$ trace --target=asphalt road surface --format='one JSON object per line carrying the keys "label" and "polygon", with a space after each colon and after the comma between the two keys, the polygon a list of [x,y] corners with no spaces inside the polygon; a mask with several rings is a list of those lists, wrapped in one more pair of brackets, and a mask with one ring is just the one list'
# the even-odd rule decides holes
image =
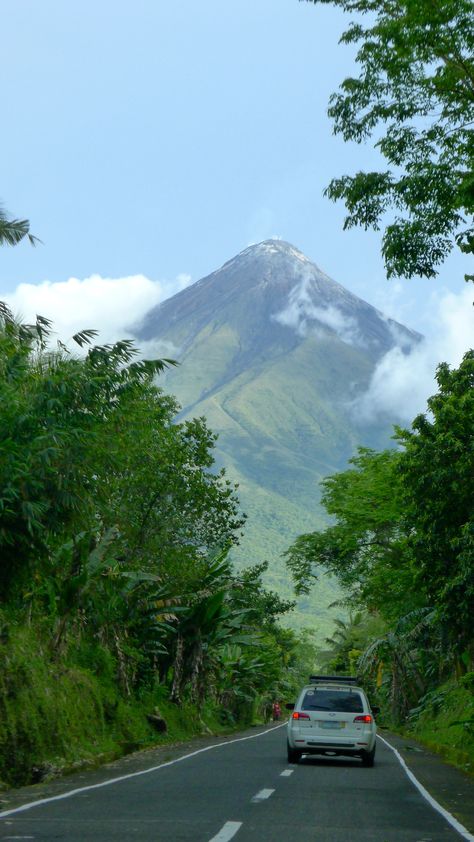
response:
{"label": "asphalt road surface", "polygon": [[182,842],[228,842],[231,838],[238,842],[434,842],[458,842],[462,839],[474,839],[469,833],[464,836],[433,808],[409,779],[395,755],[380,739],[374,768],[364,768],[358,760],[307,757],[296,766],[286,763],[286,737],[284,726],[227,738],[149,770],[145,754],[138,770],[121,772],[123,779],[108,783],[105,775],[97,782],[84,781],[85,787],[68,794],[77,783],[63,781],[63,794],[26,807],[0,813],[0,840],[23,840],[85,842]]}

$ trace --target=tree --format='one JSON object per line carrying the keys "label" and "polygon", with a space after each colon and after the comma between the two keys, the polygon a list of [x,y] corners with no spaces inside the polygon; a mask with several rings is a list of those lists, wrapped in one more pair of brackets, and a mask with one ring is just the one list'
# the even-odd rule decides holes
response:
{"label": "tree", "polygon": [[406,510],[404,515],[409,535],[410,550],[416,562],[416,586],[423,590],[429,603],[435,607],[453,648],[458,654],[473,642],[472,621],[474,608],[474,351],[468,351],[458,369],[451,370],[445,362],[437,367],[438,392],[428,400],[429,415],[420,415],[414,420],[411,431],[399,431],[399,438],[405,449],[400,460],[400,478],[403,485]]}
{"label": "tree", "polygon": [[348,601],[355,607],[377,612],[389,622],[407,610],[407,602],[414,608],[421,603],[422,594],[413,590],[413,575],[411,555],[408,549],[406,528],[403,519],[403,491],[399,476],[400,452],[389,450],[378,453],[366,448],[359,448],[359,455],[350,460],[351,468],[327,478],[322,482],[322,502],[329,514],[335,518],[335,524],[322,531],[299,536],[286,553],[287,564],[295,581],[297,592],[304,593],[323,570],[336,576],[348,595]]}
{"label": "tree", "polygon": [[397,438],[404,449],[377,453],[363,448],[351,462],[354,467],[324,480],[322,502],[336,522],[324,531],[300,536],[287,552],[287,563],[301,592],[306,591],[322,569],[336,575],[348,594],[348,603],[379,614],[392,626],[406,616],[417,617],[416,611],[428,610],[433,619],[432,628],[441,633],[443,657],[472,661],[472,617],[474,613],[474,521],[472,504],[474,490],[474,350],[465,355],[459,368],[452,370],[444,362],[437,369],[438,392],[428,400],[429,415],[417,415],[410,430],[397,430]]}
{"label": "tree", "polygon": [[[80,533],[89,533],[93,545],[110,529],[118,530],[114,553],[127,568],[157,573],[182,584],[195,565],[215,547],[235,541],[243,521],[234,490],[223,475],[212,472],[214,437],[199,418],[181,425],[174,422],[179,405],[155,385],[155,377],[170,361],[135,360],[137,351],[128,340],[105,346],[91,346],[83,359],[73,357],[62,347],[53,352],[46,346],[50,328],[48,320],[38,317],[35,325],[20,325],[4,305],[0,312],[0,513],[0,545],[2,553],[0,592],[4,595],[15,589],[20,593],[33,576],[54,575],[54,555],[56,548]],[[83,331],[74,337],[79,344],[90,344],[95,331]],[[82,556],[72,553],[70,576],[77,575]]]}
{"label": "tree", "polygon": [[385,624],[377,614],[370,614],[360,611],[354,613],[350,612],[346,621],[336,617],[334,624],[335,628],[330,637],[325,638],[325,643],[329,648],[325,651],[320,652],[319,660],[323,669],[331,673],[348,674],[357,674],[360,657],[369,643],[385,629]]}
{"label": "tree", "polygon": [[30,224],[28,220],[24,219],[9,219],[5,210],[0,205],[0,246],[7,245],[13,246],[18,244],[26,236],[33,247],[39,241],[38,238],[30,234]]}
{"label": "tree", "polygon": [[365,648],[358,662],[358,668],[364,676],[365,681],[371,681],[374,691],[378,692],[380,699],[389,710],[393,721],[401,721],[407,716],[410,710],[426,692],[427,684],[434,674],[440,675],[440,653],[437,645],[439,628],[433,629],[434,612],[427,609],[418,609],[400,618],[393,628],[381,635],[375,635]]}
{"label": "tree", "polygon": [[325,192],[332,200],[344,199],[348,212],[344,227],[360,226],[378,229],[390,208],[395,211],[395,219],[385,227],[381,248],[389,276],[435,276],[437,267],[456,244],[464,252],[474,254],[474,228],[472,224],[474,208],[474,133],[474,11],[470,0],[349,0],[308,0],[315,3],[331,3],[358,16],[342,36],[341,42],[359,45],[357,60],[361,70],[359,78],[347,78],[330,100],[329,114],[334,120],[334,131],[348,141],[363,142],[371,137],[390,167],[386,171],[362,172],[333,179]]}

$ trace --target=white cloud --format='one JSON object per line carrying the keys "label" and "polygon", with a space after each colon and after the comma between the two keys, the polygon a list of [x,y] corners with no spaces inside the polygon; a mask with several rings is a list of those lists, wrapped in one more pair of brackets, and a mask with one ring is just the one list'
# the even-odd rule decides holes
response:
{"label": "white cloud", "polygon": [[398,345],[384,355],[377,366],[367,392],[352,403],[352,411],[363,420],[374,420],[382,415],[399,422],[408,423],[419,413],[426,411],[426,399],[437,392],[435,374],[437,365],[441,362],[447,362],[452,368],[459,365],[465,352],[474,346],[474,314],[473,301],[474,293],[472,287],[467,287],[460,293],[444,292],[432,297],[430,311],[426,318],[429,329],[429,336],[407,353]]}
{"label": "white cloud", "polygon": [[345,342],[349,344],[362,344],[362,339],[359,332],[356,320],[354,318],[345,316],[340,310],[331,305],[324,308],[313,306],[310,312],[311,318],[315,319],[331,329]]}
{"label": "white cloud", "polygon": [[[95,341],[101,345],[133,336],[133,328],[152,307],[189,285],[191,279],[189,275],[182,274],[172,281],[154,281],[143,275],[137,275],[119,278],[105,278],[95,274],[85,279],[71,278],[63,282],[51,282],[46,280],[39,284],[20,284],[13,293],[5,295],[4,299],[14,314],[30,323],[38,314],[52,320],[55,337],[66,343],[74,333],[84,329],[97,329],[99,333]],[[147,354],[172,355],[174,349],[161,343],[152,342],[138,342],[142,351]]]}
{"label": "white cloud", "polygon": [[335,305],[329,305],[322,307],[316,306],[313,302],[310,291],[312,279],[311,273],[304,273],[303,280],[290,291],[288,304],[283,310],[273,316],[274,320],[285,326],[293,328],[301,336],[305,336],[310,332],[317,335],[319,326],[323,325],[336,333],[343,342],[354,345],[361,345],[363,342],[355,319],[345,315]]}

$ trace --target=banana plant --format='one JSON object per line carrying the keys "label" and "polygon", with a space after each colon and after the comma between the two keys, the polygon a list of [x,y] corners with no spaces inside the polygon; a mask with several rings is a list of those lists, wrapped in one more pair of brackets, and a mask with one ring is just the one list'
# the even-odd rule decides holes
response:
{"label": "banana plant", "polygon": [[432,642],[436,634],[435,613],[430,607],[413,611],[401,618],[393,629],[373,640],[363,653],[359,661],[359,669],[369,676],[376,676],[376,682],[388,698],[390,704],[391,716],[396,722],[405,718],[410,710],[426,692],[426,666],[424,662],[427,645],[427,632]]}
{"label": "banana plant", "polygon": [[216,671],[219,649],[223,644],[233,642],[246,646],[250,641],[246,624],[247,610],[240,608],[233,608],[229,601],[229,593],[232,582],[232,570],[226,547],[208,560],[196,584],[195,592],[188,596],[188,611],[180,618],[177,629],[172,683],[170,697],[176,703],[180,704],[185,687],[192,701],[201,701],[206,691],[206,683]]}

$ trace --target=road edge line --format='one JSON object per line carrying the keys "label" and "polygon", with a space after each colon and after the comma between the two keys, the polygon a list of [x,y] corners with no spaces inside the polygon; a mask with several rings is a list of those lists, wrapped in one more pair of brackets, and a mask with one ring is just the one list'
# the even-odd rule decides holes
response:
{"label": "road edge line", "polygon": [[416,777],[410,769],[404,759],[395,747],[393,746],[384,738],[377,733],[377,736],[386,746],[392,750],[410,780],[433,809],[440,813],[455,830],[469,842],[474,842],[474,837],[467,828],[463,825],[447,810],[431,795]]}
{"label": "road edge line", "polygon": [[35,801],[4,811],[0,811],[0,820],[16,813],[23,812],[40,805],[50,803],[68,798],[83,792],[94,790],[136,777],[151,773],[193,757],[201,753],[239,742],[257,738],[265,735],[286,725],[286,721],[264,731],[244,737],[234,739],[204,747],[195,751],[175,759],[144,770],[142,770],[106,780],[99,783],[78,788],[47,798]]}

